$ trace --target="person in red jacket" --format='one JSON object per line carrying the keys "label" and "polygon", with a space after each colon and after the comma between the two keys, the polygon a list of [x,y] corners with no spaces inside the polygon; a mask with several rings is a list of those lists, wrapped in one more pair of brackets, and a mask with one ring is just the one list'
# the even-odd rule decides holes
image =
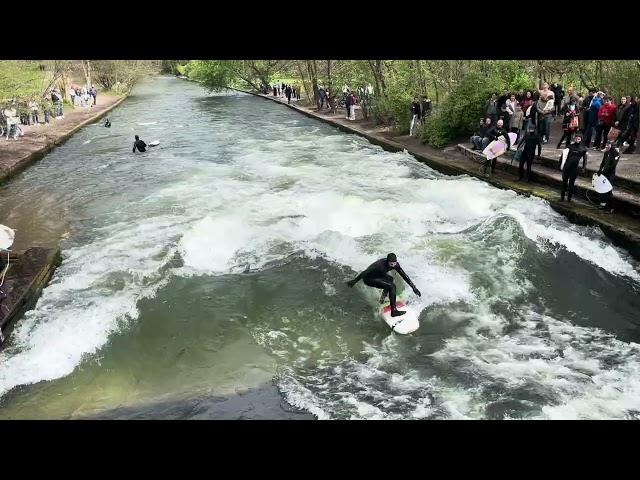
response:
{"label": "person in red jacket", "polygon": [[613,103],[611,97],[606,97],[605,102],[598,112],[598,122],[595,128],[596,134],[593,149],[600,149],[601,143],[603,152],[606,147],[608,134],[615,120],[616,114],[616,107]]}

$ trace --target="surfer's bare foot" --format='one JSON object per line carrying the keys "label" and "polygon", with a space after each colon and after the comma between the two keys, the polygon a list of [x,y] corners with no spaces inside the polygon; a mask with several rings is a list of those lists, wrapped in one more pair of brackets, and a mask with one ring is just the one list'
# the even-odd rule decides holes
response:
{"label": "surfer's bare foot", "polygon": [[407,312],[405,311],[394,310],[391,312],[391,316],[394,317],[403,315]]}

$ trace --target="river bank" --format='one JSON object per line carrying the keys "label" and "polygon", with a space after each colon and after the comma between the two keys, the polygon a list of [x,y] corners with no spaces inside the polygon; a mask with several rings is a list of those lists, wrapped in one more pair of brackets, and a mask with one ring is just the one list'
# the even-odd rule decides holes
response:
{"label": "river bank", "polygon": [[86,109],[79,107],[74,108],[65,107],[65,115],[63,119],[57,120],[51,117],[49,125],[41,123],[37,126],[22,126],[24,135],[15,140],[4,137],[0,138],[0,185],[44,156],[54,148],[67,140],[75,133],[83,127],[98,120],[125,100],[127,96],[119,96],[101,93],[98,97],[98,102],[96,106]]}
{"label": "river bank", "polygon": [[[544,165],[534,165],[534,182],[526,183],[517,181],[517,166],[512,166],[509,158],[500,158],[495,173],[489,178],[481,172],[480,165],[481,159],[479,155],[463,145],[452,145],[442,150],[435,149],[408,135],[396,136],[389,127],[376,125],[373,121],[363,119],[360,113],[354,122],[346,119],[343,110],[332,113],[301,105],[294,101],[288,105],[286,98],[246,91],[244,92],[282,104],[303,114],[330,124],[343,131],[361,136],[389,151],[406,151],[422,162],[444,173],[452,175],[466,174],[480,179],[500,188],[513,190],[520,194],[527,196],[533,195],[547,200],[552,208],[577,224],[598,226],[618,245],[629,250],[636,258],[640,259],[640,187],[636,190],[634,186],[639,185],[637,169],[633,166],[627,169],[624,181],[631,186],[624,189],[616,188],[616,207],[621,208],[620,213],[610,214],[598,209],[586,198],[581,198],[587,191],[593,191],[588,180],[580,177],[576,182],[576,194],[572,203],[561,202],[559,187],[561,183],[559,171]],[[638,156],[633,154],[635,164]]]}
{"label": "river bank", "polygon": [[[128,101],[110,115],[113,128],[90,125],[0,190],[0,211],[12,213],[0,222],[15,226],[28,246],[49,238],[59,242],[63,261],[35,306],[17,326],[0,355],[0,418],[283,418],[281,400],[320,419],[581,418],[637,418],[639,391],[638,263],[625,251],[615,247],[600,229],[574,225],[539,198],[497,188],[468,175],[445,175],[401,151],[390,153],[359,135],[345,134],[332,125],[240,92],[207,93],[198,85],[161,76],[139,84]],[[394,251],[423,296],[406,299],[420,314],[421,328],[412,336],[393,335],[377,315],[379,295],[359,283],[351,290],[345,283],[389,250]],[[162,142],[143,154],[130,152],[132,134]]]}
{"label": "river bank", "polygon": [[[58,120],[51,118],[49,124],[21,126],[25,134],[16,140],[0,137],[0,186],[4,183],[43,157],[57,146],[66,141],[83,127],[96,121],[112,110],[125,100],[126,96],[118,96],[102,93],[98,98],[98,105],[87,109],[66,107],[64,118]],[[46,242],[40,246],[25,245],[24,239],[19,239],[13,247],[20,246],[28,249],[15,255],[10,261],[5,283],[2,288],[6,296],[2,301],[2,311],[0,311],[0,349],[8,338],[15,324],[36,302],[42,290],[47,284],[60,262],[60,250],[52,245],[58,241]],[[28,225],[32,219],[20,218],[18,231],[22,231],[24,225]],[[9,221],[11,227],[16,228],[15,224]],[[6,218],[10,217],[12,213],[4,214]]]}

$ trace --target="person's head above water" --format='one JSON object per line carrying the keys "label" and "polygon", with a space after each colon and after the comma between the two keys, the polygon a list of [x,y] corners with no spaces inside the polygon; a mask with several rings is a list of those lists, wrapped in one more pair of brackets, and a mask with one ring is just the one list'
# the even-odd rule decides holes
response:
{"label": "person's head above water", "polygon": [[139,136],[137,135],[135,135],[135,139],[136,141],[139,140]]}
{"label": "person's head above water", "polygon": [[387,261],[390,267],[395,267],[397,264],[397,258],[395,254],[396,253],[389,253],[387,256]]}

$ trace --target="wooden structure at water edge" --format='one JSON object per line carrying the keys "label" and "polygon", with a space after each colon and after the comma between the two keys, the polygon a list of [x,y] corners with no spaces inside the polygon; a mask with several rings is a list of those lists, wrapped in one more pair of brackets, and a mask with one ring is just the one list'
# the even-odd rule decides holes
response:
{"label": "wooden structure at water edge", "polygon": [[[60,250],[40,247],[34,247],[22,252],[11,252],[9,259],[9,265],[2,285],[0,289],[0,349],[5,344],[10,333],[17,320],[29,309],[33,307],[37,299],[48,282],[56,268],[61,262]],[[3,255],[1,268],[3,272],[7,262],[6,251]]]}

